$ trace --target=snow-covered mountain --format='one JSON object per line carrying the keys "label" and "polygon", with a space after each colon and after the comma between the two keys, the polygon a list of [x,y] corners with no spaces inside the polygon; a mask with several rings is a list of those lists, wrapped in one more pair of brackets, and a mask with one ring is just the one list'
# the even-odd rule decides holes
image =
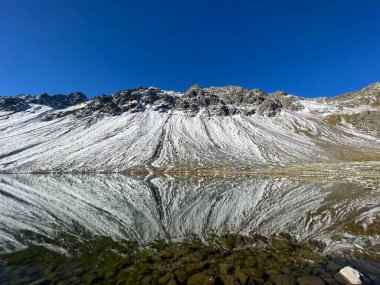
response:
{"label": "snow-covered mountain", "polygon": [[68,172],[101,171],[114,172],[137,168],[151,170],[157,168],[238,166],[258,167],[323,162],[380,160],[380,83],[375,83],[359,91],[332,98],[307,99],[282,92],[266,93],[257,89],[249,90],[235,86],[205,88],[194,86],[184,93],[160,90],[156,88],[141,88],[125,90],[111,95],[102,95],[89,100],[81,93],[73,93],[67,96],[42,94],[38,96],[22,95],[11,97],[0,97],[0,172]]}

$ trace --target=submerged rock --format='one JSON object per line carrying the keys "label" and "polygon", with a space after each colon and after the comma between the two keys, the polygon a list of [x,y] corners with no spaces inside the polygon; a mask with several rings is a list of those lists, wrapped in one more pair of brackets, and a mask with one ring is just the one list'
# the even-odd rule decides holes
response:
{"label": "submerged rock", "polygon": [[293,277],[286,275],[279,275],[276,279],[275,284],[278,285],[295,285],[296,283]]}
{"label": "submerged rock", "polygon": [[211,285],[215,284],[215,279],[211,276],[209,276],[202,272],[203,273],[198,273],[190,277],[187,282],[188,285]]}
{"label": "submerged rock", "polygon": [[305,276],[297,278],[297,283],[300,285],[325,285],[325,283],[321,278],[313,276]]}

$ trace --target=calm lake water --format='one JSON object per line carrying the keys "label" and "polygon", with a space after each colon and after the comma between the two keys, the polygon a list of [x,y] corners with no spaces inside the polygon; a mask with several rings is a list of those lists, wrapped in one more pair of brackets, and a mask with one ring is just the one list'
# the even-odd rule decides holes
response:
{"label": "calm lake water", "polygon": [[366,254],[375,260],[379,257],[380,233],[380,191],[377,186],[355,181],[299,181],[282,178],[260,178],[245,177],[224,179],[218,178],[190,177],[186,178],[160,177],[147,179],[116,175],[0,175],[0,254],[8,256],[34,246],[41,246],[50,250],[64,254],[68,252],[68,243],[57,243],[55,239],[65,236],[80,240],[89,240],[93,238],[102,237],[134,242],[141,248],[158,241],[169,242],[181,242],[192,238],[205,243],[212,237],[235,235],[246,237],[257,235],[268,237],[286,233],[301,243],[312,240],[324,243],[322,254],[340,257],[349,255],[354,251]]}

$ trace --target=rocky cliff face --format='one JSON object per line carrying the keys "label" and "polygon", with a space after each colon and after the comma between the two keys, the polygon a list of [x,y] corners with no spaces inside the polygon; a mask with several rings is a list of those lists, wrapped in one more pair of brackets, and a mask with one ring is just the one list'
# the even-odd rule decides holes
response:
{"label": "rocky cliff face", "polygon": [[24,95],[13,97],[8,97],[0,98],[0,110],[11,111],[24,111],[31,107],[31,104],[43,105],[52,107],[53,111],[46,115],[47,120],[72,114],[79,118],[87,117],[96,114],[103,114],[113,116],[128,112],[133,113],[138,112],[142,112],[148,109],[161,112],[167,112],[171,110],[180,110],[193,117],[199,113],[204,113],[210,116],[226,116],[238,114],[251,115],[257,113],[269,116],[274,116],[284,108],[292,110],[298,110],[303,107],[298,102],[298,97],[282,92],[277,92],[269,94],[257,89],[250,90],[240,87],[234,86],[203,88],[195,84],[184,93],[165,91],[153,87],[147,88],[138,88],[125,90],[109,95],[100,95],[89,101],[86,105],[61,112],[56,110],[64,109],[87,101],[86,96],[79,92],[66,95],[52,95],[44,94],[37,96]]}
{"label": "rocky cliff face", "polygon": [[56,95],[49,95],[45,93],[40,95],[35,96],[29,95],[22,95],[11,97],[0,97],[0,110],[7,111],[12,111],[17,112],[24,111],[31,108],[31,104],[48,106],[54,109],[62,109],[82,103],[88,100],[84,94],[80,92],[75,92],[68,95],[64,95],[60,94]]}
{"label": "rocky cliff face", "polygon": [[380,106],[379,102],[380,84],[376,83],[359,91],[332,98],[307,99],[282,92],[266,93],[258,89],[250,90],[235,86],[202,88],[196,84],[183,93],[152,88],[138,88],[125,90],[109,95],[102,95],[89,100],[81,93],[73,93],[67,96],[42,94],[38,96],[23,95],[12,97],[0,97],[0,172],[60,172],[83,171],[122,171],[132,168],[200,167],[241,166],[257,167],[315,162],[380,160],[380,126],[379,122]]}

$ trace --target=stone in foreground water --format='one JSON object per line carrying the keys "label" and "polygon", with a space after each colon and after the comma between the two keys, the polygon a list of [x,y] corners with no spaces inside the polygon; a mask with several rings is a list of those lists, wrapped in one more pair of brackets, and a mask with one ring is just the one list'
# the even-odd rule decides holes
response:
{"label": "stone in foreground water", "polygon": [[353,268],[349,266],[346,266],[337,273],[335,278],[340,282],[347,285],[361,285],[362,283],[361,276],[360,272]]}
{"label": "stone in foreground water", "polygon": [[300,285],[325,285],[325,284],[319,277],[309,276],[305,276],[297,278],[297,283]]}

